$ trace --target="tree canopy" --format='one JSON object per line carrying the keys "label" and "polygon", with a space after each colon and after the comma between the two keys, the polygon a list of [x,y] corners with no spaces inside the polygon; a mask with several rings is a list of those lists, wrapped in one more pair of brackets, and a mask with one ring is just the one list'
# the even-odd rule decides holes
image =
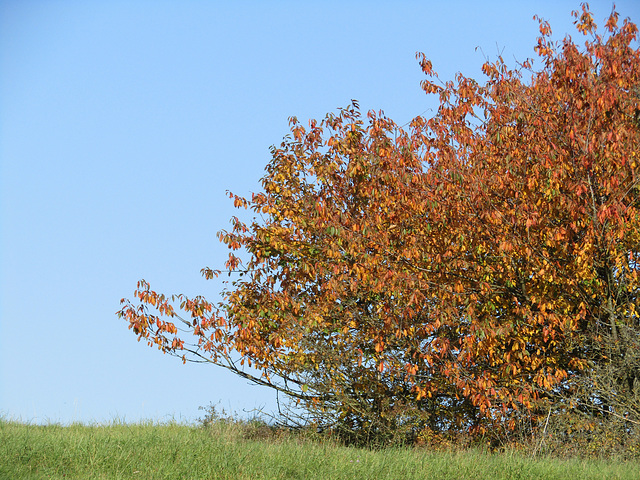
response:
{"label": "tree canopy", "polygon": [[[528,59],[512,69],[501,59],[483,64],[484,84],[461,75],[442,83],[423,53],[416,56],[425,75],[422,90],[439,98],[439,109],[432,118],[416,117],[405,130],[379,112],[362,115],[356,102],[305,127],[292,116],[291,133],[272,153],[260,191],[247,198],[229,193],[236,207],[255,213],[249,223],[233,217],[231,230],[218,235],[231,251],[224,270],[232,274],[220,303],[156,293],[144,280],[138,284],[134,303],[124,299],[120,314],[139,338],[185,360],[206,360],[280,391],[299,402],[319,425],[372,435],[409,426],[412,431],[464,431],[479,435],[496,426],[512,429],[545,416],[550,405],[616,415],[640,422],[640,335],[638,312],[640,237],[640,61],[636,25],[612,12],[601,35],[586,5],[575,15],[577,29],[586,41],[580,46],[568,36],[560,43],[551,42],[551,27],[541,19],[536,62]],[[206,268],[202,273],[209,279],[222,272]]]}

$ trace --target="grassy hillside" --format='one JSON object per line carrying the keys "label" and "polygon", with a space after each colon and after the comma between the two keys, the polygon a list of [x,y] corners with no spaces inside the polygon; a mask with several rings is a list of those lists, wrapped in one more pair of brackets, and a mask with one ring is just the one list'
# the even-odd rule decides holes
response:
{"label": "grassy hillside", "polygon": [[490,454],[474,450],[454,452],[433,452],[423,448],[394,448],[377,451],[344,447],[330,442],[306,440],[289,434],[260,436],[261,431],[231,422],[216,422],[204,428],[177,424],[113,424],[105,426],[72,425],[65,427],[57,425],[39,426],[21,424],[0,419],[0,479],[237,479],[377,479],[456,479],[638,479],[640,463],[588,460],[565,460],[529,457],[513,453]]}

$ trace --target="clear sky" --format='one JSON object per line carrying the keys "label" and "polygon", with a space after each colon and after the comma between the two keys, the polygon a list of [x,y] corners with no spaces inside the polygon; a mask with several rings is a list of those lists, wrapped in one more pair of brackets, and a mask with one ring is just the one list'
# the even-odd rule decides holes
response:
{"label": "clear sky", "polygon": [[[193,421],[204,413],[197,409],[212,402],[241,414],[257,407],[269,412],[276,408],[276,395],[212,366],[182,363],[140,343],[116,315],[122,297],[131,298],[138,279],[145,278],[157,292],[217,297],[221,284],[201,278],[201,267],[221,268],[228,253],[215,236],[236,212],[224,191],[245,194],[258,190],[271,145],[279,144],[288,131],[287,117],[295,115],[304,123],[358,100],[363,110],[381,109],[400,125],[419,114],[430,115],[434,104],[420,89],[421,72],[414,53],[424,52],[445,81],[459,72],[481,80],[480,64],[501,54],[510,65],[533,56],[538,30],[535,13],[549,21],[557,40],[567,33],[580,40],[569,12],[579,8],[578,1],[299,1],[42,1],[0,1],[0,198],[1,204],[0,415],[33,423],[168,420]],[[620,14],[640,24],[640,1],[620,0],[615,3]],[[600,26],[613,5],[609,0],[589,2]]]}

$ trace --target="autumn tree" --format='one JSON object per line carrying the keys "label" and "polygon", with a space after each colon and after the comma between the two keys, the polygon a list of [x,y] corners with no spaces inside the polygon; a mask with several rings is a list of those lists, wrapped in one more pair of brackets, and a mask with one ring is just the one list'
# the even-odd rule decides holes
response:
{"label": "autumn tree", "polygon": [[[441,82],[424,54],[417,57],[426,76],[421,88],[440,97],[440,108],[432,118],[416,117],[405,130],[379,112],[362,116],[356,103],[306,127],[291,118],[291,134],[272,153],[260,191],[247,199],[230,193],[236,207],[255,213],[248,223],[234,217],[232,229],[218,234],[231,251],[224,270],[236,276],[228,282],[221,303],[156,293],[142,280],[135,293],[136,303],[124,300],[120,314],[139,337],[184,360],[206,361],[228,368],[247,379],[276,389],[298,402],[320,428],[331,428],[356,441],[388,440],[399,432],[414,437],[431,432],[466,431],[474,434],[535,424],[553,405],[579,409],[591,415],[611,414],[640,422],[640,346],[638,318],[638,265],[640,228],[638,170],[640,143],[640,62],[636,26],[613,11],[601,36],[586,5],[575,14],[577,30],[587,39],[581,47],[568,36],[560,44],[552,43],[550,26],[541,19],[537,71],[531,59],[510,70],[502,59],[484,64],[485,84],[458,74],[456,81]],[[207,279],[222,272],[203,269]]]}

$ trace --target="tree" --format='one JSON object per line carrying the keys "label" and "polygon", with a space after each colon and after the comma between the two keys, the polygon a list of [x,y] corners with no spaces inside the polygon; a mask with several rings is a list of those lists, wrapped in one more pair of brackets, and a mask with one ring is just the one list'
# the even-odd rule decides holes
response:
{"label": "tree", "polygon": [[[640,365],[638,358],[638,265],[640,225],[638,171],[640,144],[640,52],[632,47],[638,28],[627,19],[620,28],[615,10],[606,22],[606,36],[600,36],[586,4],[575,14],[577,29],[589,38],[581,49],[567,36],[560,46],[550,42],[551,27],[541,19],[537,50],[543,67],[534,72],[532,59],[511,70],[502,59],[484,64],[485,85],[458,74],[456,82],[441,83],[424,54],[417,55],[427,79],[421,84],[426,93],[439,95],[441,105],[433,118],[416,117],[406,131],[380,113],[369,112],[364,120],[356,103],[306,127],[291,117],[291,133],[273,153],[262,182],[263,191],[248,199],[229,193],[236,207],[255,212],[250,224],[233,217],[233,228],[218,235],[231,251],[225,269],[238,276],[226,286],[221,303],[155,293],[143,280],[136,291],[137,305],[125,300],[120,314],[139,337],[184,360],[208,361],[297,399],[320,427],[337,429],[341,434],[358,441],[387,440],[399,431],[415,436],[428,431],[485,433],[492,427],[516,428],[522,418],[533,426],[551,403],[640,419],[637,400]],[[172,320],[180,319],[193,340],[188,344]],[[597,389],[598,372],[607,371],[609,382]],[[187,316],[179,317],[173,305],[177,300]],[[255,367],[263,376],[248,373],[243,366]],[[222,272],[204,268],[207,279]],[[235,252],[247,252],[244,264]]]}

